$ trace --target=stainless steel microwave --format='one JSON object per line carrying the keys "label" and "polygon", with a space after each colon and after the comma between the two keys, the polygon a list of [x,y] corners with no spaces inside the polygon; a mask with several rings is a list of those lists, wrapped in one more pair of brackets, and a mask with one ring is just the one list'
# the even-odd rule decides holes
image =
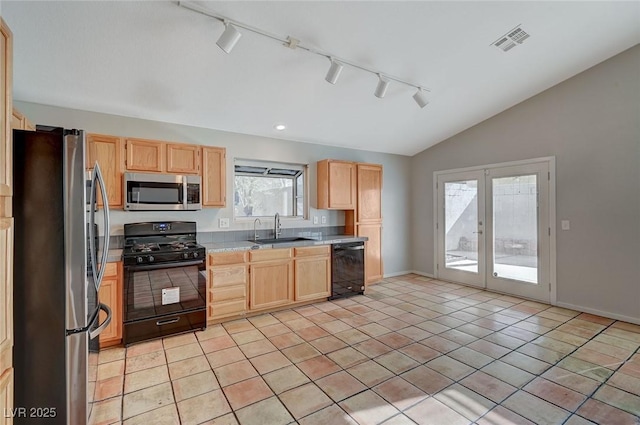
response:
{"label": "stainless steel microwave", "polygon": [[201,193],[201,176],[141,173],[124,173],[125,211],[164,211],[187,210],[202,210]]}

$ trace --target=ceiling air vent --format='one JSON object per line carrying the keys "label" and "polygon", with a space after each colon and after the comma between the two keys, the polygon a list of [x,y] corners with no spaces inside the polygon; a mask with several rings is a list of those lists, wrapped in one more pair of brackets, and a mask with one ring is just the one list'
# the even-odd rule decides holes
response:
{"label": "ceiling air vent", "polygon": [[526,32],[519,26],[511,30],[506,34],[501,37],[495,42],[492,44],[506,52],[510,50],[517,45],[524,43],[522,42],[531,36]]}

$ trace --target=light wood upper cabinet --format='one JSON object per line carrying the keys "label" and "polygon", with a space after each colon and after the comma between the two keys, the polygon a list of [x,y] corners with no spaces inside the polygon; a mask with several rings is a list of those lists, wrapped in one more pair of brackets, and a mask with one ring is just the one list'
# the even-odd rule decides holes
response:
{"label": "light wood upper cabinet", "polygon": [[369,238],[365,243],[365,279],[366,283],[371,283],[379,281],[383,278],[383,269],[382,254],[381,250],[382,246],[381,242],[382,234],[382,224],[367,224],[358,226],[358,236]]}
{"label": "light wood upper cabinet", "polygon": [[377,223],[381,222],[382,218],[381,197],[382,199],[382,165],[362,164],[357,164],[357,222],[361,224],[368,223]]}
{"label": "light wood upper cabinet", "polygon": [[[94,134],[87,134],[87,158],[86,163],[87,169],[92,169],[97,161],[104,177],[107,193],[107,197],[110,207],[117,208],[123,206],[123,198],[122,191],[123,187],[121,165],[121,138],[113,136]],[[102,198],[99,193],[100,188],[98,188],[97,198],[99,206],[102,206]]]}
{"label": "light wood upper cabinet", "polygon": [[187,174],[199,174],[201,166],[201,147],[196,145],[178,144],[166,144],[166,150],[167,162],[166,171],[170,173]]}
{"label": "light wood upper cabinet", "polygon": [[12,173],[12,129],[11,125],[12,119],[12,60],[13,40],[11,31],[4,21],[0,17],[0,202],[4,203],[0,207],[0,216],[3,216],[5,211],[10,211],[10,207],[5,204],[11,204],[11,200],[3,202],[2,197],[9,197],[13,194],[11,189]]}
{"label": "light wood upper cabinet", "polygon": [[295,301],[311,300],[331,296],[331,269],[330,246],[322,246],[320,247],[307,247],[295,248],[295,283],[294,287],[295,291]]}
{"label": "light wood upper cabinet", "polygon": [[[263,256],[256,256],[253,254],[260,254],[259,251],[250,252],[253,262],[250,266],[250,286],[249,290],[250,296],[250,310],[257,310],[275,307],[285,305],[293,302],[293,287],[294,277],[293,262],[290,249],[274,249],[270,250],[264,250]],[[283,258],[274,260],[260,261],[258,260],[270,258]]]}
{"label": "light wood upper cabinet", "polygon": [[356,205],[356,168],[355,163],[343,161],[331,160],[322,160],[317,163],[317,209],[330,209],[347,210],[354,209]]}
{"label": "light wood upper cabinet", "polygon": [[[100,302],[105,304],[111,308],[112,316],[111,322],[99,336],[99,339],[101,348],[120,344],[122,340],[123,306],[123,281],[122,262],[107,263],[103,280],[100,287],[99,294]],[[100,324],[104,321],[107,314],[101,311],[99,317]]]}
{"label": "light wood upper cabinet", "polygon": [[6,218],[0,218],[0,252],[6,253],[0,259],[0,375],[6,370],[12,368],[13,327],[13,218]]}
{"label": "light wood upper cabinet", "polygon": [[14,107],[12,108],[11,127],[13,129],[24,130],[35,131],[35,125],[23,114],[17,109]]}
{"label": "light wood upper cabinet", "polygon": [[164,171],[165,143],[149,140],[125,138],[126,163],[126,170],[134,171],[153,172],[160,172]]}
{"label": "light wood upper cabinet", "polygon": [[203,188],[202,195],[202,202],[203,206],[225,207],[226,203],[226,149],[213,147],[202,147],[202,160],[203,164],[202,173]]}

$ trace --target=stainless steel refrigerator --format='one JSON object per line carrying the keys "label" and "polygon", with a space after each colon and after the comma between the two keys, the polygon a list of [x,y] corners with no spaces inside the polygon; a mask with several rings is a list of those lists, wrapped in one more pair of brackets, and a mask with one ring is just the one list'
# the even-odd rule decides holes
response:
{"label": "stainless steel refrigerator", "polygon": [[[102,235],[97,234],[96,215],[101,213],[97,206],[96,193],[107,194],[98,164],[91,164],[92,172],[87,180],[85,132],[54,127],[37,126],[37,131],[14,131],[13,154],[14,185],[13,208],[15,221],[14,282],[14,365],[15,372],[14,417],[15,424],[86,424],[90,415],[97,372],[98,336],[111,320],[110,307],[100,303],[98,295],[109,248],[109,214],[107,201],[103,195]],[[100,310],[106,313],[104,321],[98,324]]]}

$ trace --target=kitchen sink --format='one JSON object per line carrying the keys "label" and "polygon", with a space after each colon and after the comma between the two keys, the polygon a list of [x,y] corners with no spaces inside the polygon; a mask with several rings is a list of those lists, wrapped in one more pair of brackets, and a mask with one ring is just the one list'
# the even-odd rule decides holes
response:
{"label": "kitchen sink", "polygon": [[249,241],[258,244],[273,244],[286,243],[315,240],[314,239],[302,237],[283,237],[285,238],[271,239],[265,239],[251,240]]}

